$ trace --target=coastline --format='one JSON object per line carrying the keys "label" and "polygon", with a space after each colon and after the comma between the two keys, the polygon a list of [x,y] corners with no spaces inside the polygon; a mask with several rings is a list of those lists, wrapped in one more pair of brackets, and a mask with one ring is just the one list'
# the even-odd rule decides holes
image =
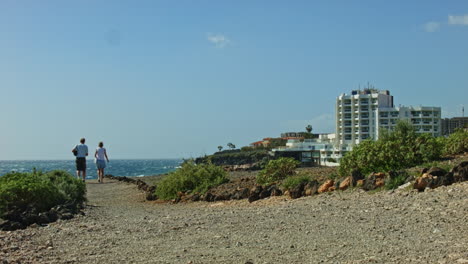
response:
{"label": "coastline", "polygon": [[143,193],[134,185],[111,180],[101,185],[92,180],[87,183],[89,200],[84,216],[79,215],[73,219],[49,224],[45,227],[34,226],[13,232],[0,231],[1,258],[11,262],[18,261],[25,263],[115,263],[124,262],[153,263],[279,263],[310,263],[329,262],[352,263],[385,262],[427,263],[432,262],[446,263],[461,262],[468,260],[468,236],[463,230],[468,230],[468,181],[420,193],[413,191],[367,193],[358,189],[300,198],[292,200],[284,196],[265,199],[250,203],[246,200],[209,203],[204,202],[173,204],[146,201]]}

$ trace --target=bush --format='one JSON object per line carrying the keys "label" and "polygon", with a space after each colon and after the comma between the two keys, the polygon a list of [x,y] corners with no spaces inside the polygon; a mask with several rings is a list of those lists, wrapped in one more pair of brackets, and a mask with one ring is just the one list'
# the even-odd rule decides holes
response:
{"label": "bush", "polygon": [[454,155],[466,152],[468,152],[468,131],[463,130],[459,128],[456,132],[452,133],[449,137],[445,139],[444,144],[443,153],[446,155]]}
{"label": "bush", "polygon": [[258,149],[254,150],[243,150],[245,151],[237,150],[225,150],[221,152],[218,152],[213,155],[197,158],[195,161],[196,164],[209,163],[220,166],[221,165],[238,165],[255,163],[260,162],[265,158],[269,158],[270,157],[267,150],[263,149]]}
{"label": "bush", "polygon": [[284,157],[276,160],[272,160],[267,164],[263,170],[258,173],[256,180],[258,184],[267,185],[276,182],[281,181],[287,177],[295,174],[295,168],[301,163],[292,158],[284,158]]}
{"label": "bush", "polygon": [[227,174],[221,167],[209,163],[196,165],[193,161],[186,161],[180,168],[164,177],[157,186],[156,195],[161,199],[166,200],[175,199],[178,192],[191,193],[205,193],[210,188],[219,185],[228,181]]}
{"label": "bush", "polygon": [[31,208],[38,212],[44,212],[57,205],[63,204],[71,202],[78,203],[82,203],[85,199],[85,184],[66,172],[62,171],[53,171],[46,174],[34,171],[30,173],[22,173],[14,172],[6,174],[0,178],[0,218],[7,212],[12,209],[20,211],[24,211]]}
{"label": "bush", "polygon": [[306,183],[310,181],[311,180],[310,176],[304,175],[299,175],[295,176],[292,176],[288,177],[284,180],[283,181],[281,185],[284,189],[288,190],[293,188],[297,186],[302,183]]}
{"label": "bush", "polygon": [[401,185],[405,183],[406,180],[409,175],[407,173],[403,172],[399,172],[398,174],[393,177],[391,177],[392,175],[390,174],[390,178],[385,182],[385,189],[390,190],[396,189],[397,188]]}
{"label": "bush", "polygon": [[410,167],[433,160],[440,159],[442,152],[441,153],[442,146],[441,141],[427,134],[419,135],[414,131],[414,127],[410,124],[406,122],[400,121],[393,131],[387,131],[382,134],[378,141],[367,140],[354,147],[352,151],[347,153],[341,160],[339,170],[341,176],[347,176],[354,170],[358,170],[365,174],[378,171],[381,172],[394,171]]}
{"label": "bush", "polygon": [[64,198],[63,202],[66,203],[83,204],[81,203],[85,202],[86,187],[85,183],[69,174],[68,172],[61,170],[55,170],[47,173],[45,175],[58,189]]}

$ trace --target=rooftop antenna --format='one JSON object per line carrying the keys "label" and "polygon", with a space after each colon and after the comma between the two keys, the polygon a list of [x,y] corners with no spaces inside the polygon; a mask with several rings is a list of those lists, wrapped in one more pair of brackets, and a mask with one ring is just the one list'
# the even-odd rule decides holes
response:
{"label": "rooftop antenna", "polygon": [[462,117],[464,117],[464,106],[462,106]]}

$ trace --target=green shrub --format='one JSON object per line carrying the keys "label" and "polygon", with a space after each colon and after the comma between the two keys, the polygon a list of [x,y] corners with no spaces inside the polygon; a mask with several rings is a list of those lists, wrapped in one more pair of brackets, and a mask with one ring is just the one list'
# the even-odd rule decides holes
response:
{"label": "green shrub", "polygon": [[221,152],[218,152],[213,155],[206,156],[197,158],[195,161],[196,164],[209,163],[220,166],[223,165],[238,165],[255,163],[260,162],[265,158],[269,158],[268,150],[264,149],[244,150],[242,151],[237,149],[235,150],[225,150]]}
{"label": "green shrub", "polygon": [[304,175],[298,175],[296,176],[291,176],[284,179],[281,185],[284,189],[288,190],[293,188],[297,186],[302,183],[306,183],[310,181],[312,181],[311,180],[310,176]]}
{"label": "green shrub", "polygon": [[63,203],[74,203],[79,204],[83,203],[86,199],[85,198],[86,190],[86,186],[84,182],[74,177],[67,172],[62,170],[56,170],[46,173],[45,175],[58,189],[65,199]]}
{"label": "green shrub", "polygon": [[157,186],[156,191],[156,195],[163,200],[168,200],[176,198],[178,192],[199,193],[205,193],[210,188],[219,185],[228,181],[227,174],[221,167],[209,163],[196,165],[193,161],[186,161],[180,168],[164,177]]}
{"label": "green shrub", "polygon": [[468,131],[463,130],[459,128],[456,132],[452,133],[449,137],[445,139],[444,144],[443,153],[446,155],[453,155],[468,152]]}
{"label": "green shrub", "polygon": [[267,185],[276,182],[280,181],[286,178],[286,177],[294,175],[296,167],[301,163],[292,158],[278,158],[280,159],[268,161],[269,162],[262,171],[259,172],[256,178],[257,184]]}
{"label": "green shrub", "polygon": [[412,125],[403,121],[399,121],[393,131],[386,131],[382,133],[378,141],[367,140],[354,147],[352,151],[347,153],[342,159],[340,163],[339,172],[341,176],[347,176],[354,170],[360,170],[362,174],[367,174],[371,172],[386,172],[392,170],[396,171],[401,169],[411,167],[426,162],[438,159],[441,157],[442,142],[428,134],[417,135]]}
{"label": "green shrub", "polygon": [[0,178],[0,217],[4,215],[8,210],[13,209],[23,211],[29,208],[33,208],[39,212],[47,211],[54,206],[70,202],[78,202],[80,203],[84,201],[85,187],[84,183],[76,179],[69,174],[63,171],[54,171],[46,174],[34,171],[30,173],[22,173],[14,172],[6,174]]}
{"label": "green shrub", "polygon": [[389,178],[385,183],[385,189],[390,190],[396,189],[397,188],[401,185],[405,183],[406,179],[408,176],[408,174],[403,173],[399,173],[398,175],[392,178]]}

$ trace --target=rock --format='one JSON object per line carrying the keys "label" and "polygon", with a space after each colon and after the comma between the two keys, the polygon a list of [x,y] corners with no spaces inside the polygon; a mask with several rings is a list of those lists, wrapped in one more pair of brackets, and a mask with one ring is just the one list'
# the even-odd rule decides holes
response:
{"label": "rock", "polygon": [[259,185],[257,185],[251,190],[250,191],[248,199],[249,202],[252,202],[260,199],[260,194],[263,190],[263,187]]}
{"label": "rock", "polygon": [[272,185],[269,187],[270,195],[271,196],[281,196],[282,194],[282,192],[280,188],[276,185]]}
{"label": "rock", "polygon": [[242,188],[244,189],[237,190],[231,197],[231,199],[237,199],[235,200],[245,199],[249,197],[250,190],[247,188]]}
{"label": "rock", "polygon": [[364,180],[358,180],[356,183],[356,187],[362,187],[364,184]]}
{"label": "rock", "polygon": [[453,178],[454,182],[459,182],[468,181],[468,161],[465,161],[461,163],[453,168],[452,169],[450,172],[453,174]]}
{"label": "rock", "polygon": [[443,176],[447,173],[444,169],[437,167],[432,167],[426,172],[429,174],[433,176]]}
{"label": "rock", "polygon": [[289,194],[291,198],[296,199],[303,196],[304,188],[306,184],[306,183],[303,182],[294,187],[289,190]]}
{"label": "rock", "polygon": [[314,180],[309,182],[308,182],[304,188],[304,195],[309,196],[314,195],[318,193],[318,190],[320,186],[318,182],[319,181]]}
{"label": "rock", "polygon": [[371,173],[365,180],[363,185],[363,189],[367,191],[374,190],[380,187],[384,186],[385,182],[385,174],[383,173]]}
{"label": "rock", "polygon": [[341,190],[345,190],[351,186],[352,181],[352,177],[350,176],[346,178],[340,183],[339,188]]}
{"label": "rock", "polygon": [[271,189],[268,187],[264,188],[263,189],[260,193],[259,196],[260,199],[264,199],[265,198],[270,197],[271,193]]}
{"label": "rock", "polygon": [[200,194],[198,193],[196,193],[191,196],[191,201],[194,201],[195,202],[200,200]]}
{"label": "rock", "polygon": [[361,170],[353,170],[351,174],[351,186],[355,187],[356,186],[358,181],[360,180],[364,180],[364,175],[359,171]]}
{"label": "rock", "polygon": [[319,187],[318,192],[319,193],[327,192],[331,186],[332,187],[334,185],[334,181],[332,180],[327,180],[326,182]]}
{"label": "rock", "polygon": [[209,202],[215,201],[214,200],[215,196],[211,193],[210,192],[206,193],[203,197],[203,200]]}
{"label": "rock", "polygon": [[158,198],[154,192],[147,192],[146,195],[146,200],[151,201],[157,200]]}
{"label": "rock", "polygon": [[423,191],[432,184],[433,178],[433,176],[428,173],[424,173],[421,177],[417,178],[414,183],[413,188],[418,190],[419,191]]}

